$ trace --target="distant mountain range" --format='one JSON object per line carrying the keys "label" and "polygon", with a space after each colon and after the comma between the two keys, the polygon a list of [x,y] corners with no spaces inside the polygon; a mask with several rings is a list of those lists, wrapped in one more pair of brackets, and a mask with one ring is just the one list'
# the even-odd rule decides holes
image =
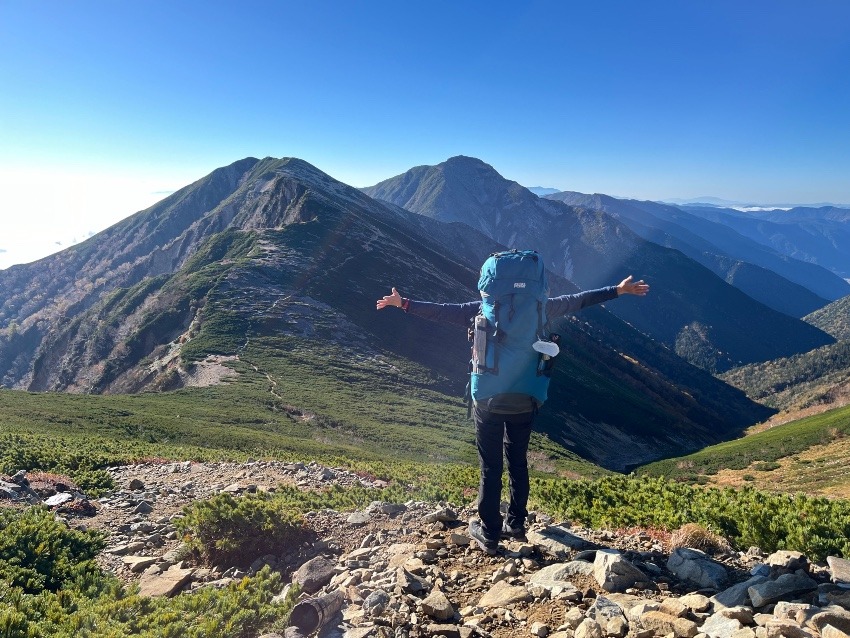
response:
{"label": "distant mountain range", "polygon": [[690,198],[686,199],[680,198],[669,198],[658,200],[661,203],[665,203],[677,205],[707,205],[723,208],[772,210],[777,209],[787,209],[804,207],[808,208],[837,207],[850,209],[850,204],[838,204],[826,202],[805,204],[795,203],[779,203],[767,204],[751,202],[728,200],[711,196],[701,196],[703,197]]}
{"label": "distant mountain range", "polygon": [[[468,347],[465,331],[389,311],[375,312],[374,301],[395,284],[406,295],[438,301],[464,301],[476,297],[477,269],[487,254],[506,245],[464,224],[433,219],[378,200],[335,180],[300,159],[247,158],[220,169],[82,243],[50,257],[0,272],[0,378],[3,386],[34,391],[117,393],[174,389],[190,384],[194,368],[205,366],[210,357],[223,357],[268,371],[270,403],[290,405],[285,409],[323,415],[323,423],[369,425],[356,436],[371,437],[394,412],[392,405],[418,401],[422,411],[416,427],[433,428],[428,411],[460,415],[465,411],[460,400],[467,373]],[[735,389],[679,358],[669,349],[606,311],[634,302],[636,314],[671,296],[668,280],[647,299],[621,299],[562,322],[564,352],[538,429],[552,442],[612,469],[691,450],[738,435],[744,427],[772,413]],[[563,272],[568,255],[574,255],[577,273],[585,252],[595,254],[605,284],[629,270],[655,273],[640,266],[682,255],[647,243],[610,218],[540,199],[518,186],[507,189],[520,203],[533,198],[559,222],[560,240],[576,248],[554,260]],[[622,264],[587,235],[597,231],[604,237],[623,235],[612,251],[631,245],[646,260]],[[461,168],[486,179],[465,182],[463,187],[485,199],[491,194],[492,169],[477,161],[462,161]],[[724,299],[733,289],[693,262],[681,262],[684,270],[714,277]],[[822,342],[824,333],[811,326],[794,345]],[[576,291],[574,284],[552,274],[553,292]],[[687,277],[674,292],[684,300],[695,294]],[[329,388],[318,396],[300,392],[300,387]],[[781,340],[792,337],[782,324],[774,324]],[[780,315],[750,301],[771,320]],[[503,220],[519,232],[522,221]]]}
{"label": "distant mountain range", "polygon": [[850,209],[832,207],[812,208],[796,208],[786,211],[743,212],[732,209],[719,209],[714,207],[688,206],[684,210],[710,221],[723,225],[750,239],[790,257],[825,267],[844,278],[850,278],[850,217]]}
{"label": "distant mountain range", "polygon": [[821,266],[795,259],[757,241],[742,235],[724,224],[709,220],[680,208],[654,202],[616,199],[605,195],[587,195],[570,191],[547,196],[571,205],[604,211],[622,222],[646,240],[681,251],[751,297],[776,310],[799,318],[837,298],[850,294],[850,285],[836,274]]}
{"label": "distant mountain range", "polygon": [[[610,311],[645,333],[661,341],[691,363],[712,371],[723,371],[742,364],[768,360],[803,352],[835,341],[832,337],[808,324],[760,303],[681,252],[646,240],[597,205],[571,206],[550,197],[542,200],[523,187],[504,178],[481,160],[460,156],[434,166],[422,166],[363,190],[369,195],[439,221],[462,223],[509,247],[530,247],[541,251],[552,271],[587,289],[616,283],[628,273],[645,279],[653,286],[651,302],[624,299],[610,305]],[[793,311],[798,315],[826,302],[798,287],[794,291]],[[794,287],[765,272],[765,278],[789,291]],[[843,281],[823,270],[823,275]]]}

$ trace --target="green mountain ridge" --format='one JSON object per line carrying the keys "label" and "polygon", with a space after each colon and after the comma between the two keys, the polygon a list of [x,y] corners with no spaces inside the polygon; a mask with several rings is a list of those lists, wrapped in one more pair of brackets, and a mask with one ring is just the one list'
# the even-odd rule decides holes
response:
{"label": "green mountain ridge", "polygon": [[850,294],[826,306],[807,315],[804,320],[836,338],[840,340],[850,340]]}
{"label": "green mountain ridge", "polygon": [[791,413],[815,407],[844,403],[850,395],[850,322],[850,297],[844,297],[804,317],[804,321],[814,324],[840,341],[789,357],[740,367],[723,373],[720,378],[743,391],[751,398],[773,408]]}

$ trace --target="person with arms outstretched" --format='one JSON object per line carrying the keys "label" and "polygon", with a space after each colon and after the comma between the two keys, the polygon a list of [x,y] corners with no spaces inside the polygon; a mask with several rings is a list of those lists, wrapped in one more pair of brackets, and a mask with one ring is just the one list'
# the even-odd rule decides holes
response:
{"label": "person with arms outstretched", "polygon": [[[376,309],[396,307],[407,313],[434,321],[454,324],[468,328],[473,335],[471,370],[471,398],[481,476],[477,506],[480,520],[470,521],[469,533],[483,551],[491,555],[497,554],[499,538],[524,539],[529,487],[527,452],[533,423],[538,410],[545,400],[553,357],[558,354],[557,335],[543,334],[548,318],[563,316],[626,295],[646,296],[650,287],[643,280],[633,281],[631,274],[615,286],[549,298],[546,273],[537,252],[515,250],[492,255],[484,264],[479,282],[480,300],[463,303],[436,303],[404,298],[394,286],[390,294],[376,301]],[[507,458],[510,495],[507,518],[503,520],[500,512],[503,454]]]}

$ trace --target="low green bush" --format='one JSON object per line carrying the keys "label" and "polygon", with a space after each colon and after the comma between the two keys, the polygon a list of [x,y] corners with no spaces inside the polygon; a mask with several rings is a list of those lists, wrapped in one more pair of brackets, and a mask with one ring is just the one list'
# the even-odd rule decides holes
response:
{"label": "low green bush", "polygon": [[687,523],[696,523],[722,535],[739,548],[755,545],[766,551],[785,549],[801,551],[814,560],[822,560],[829,555],[850,557],[850,501],[795,495],[773,494],[747,487],[738,490],[730,488],[720,489],[698,487],[657,477],[636,477],[614,476],[594,481],[581,480],[571,481],[540,479],[533,481],[531,492],[534,506],[544,511],[595,527],[658,527],[672,531]]}
{"label": "low green bush", "polygon": [[82,492],[86,494],[89,498],[97,498],[115,488],[115,483],[111,474],[105,470],[83,470],[71,473],[71,477],[75,482]]}
{"label": "low green bush", "polygon": [[68,529],[66,525],[56,520],[53,514],[43,507],[33,507],[22,511],[10,508],[0,508],[0,575],[9,586],[19,588],[25,593],[37,593],[45,590],[53,592],[74,581],[84,581],[100,572],[93,559],[105,545],[103,537],[95,533]]}
{"label": "low green bush", "polygon": [[232,583],[223,589],[207,588],[169,598],[151,598],[139,596],[133,587],[126,591],[114,576],[101,573],[90,578],[98,584],[94,593],[68,585],[57,593],[44,591],[38,594],[29,594],[0,580],[0,638],[123,638],[127,636],[142,638],[254,638],[268,629],[283,626],[293,604],[291,598],[279,604],[271,602],[283,587],[280,575],[266,568],[255,576]]}
{"label": "low green bush", "polygon": [[209,588],[168,598],[139,597],[137,585],[126,588],[114,575],[101,571],[93,557],[105,546],[100,535],[71,529],[43,507],[21,509],[0,507],[0,638],[121,638],[132,635],[141,638],[253,638],[269,628],[282,627],[294,602],[291,597],[280,603],[272,602],[283,587],[281,575],[265,569],[255,576],[231,584],[223,589]]}
{"label": "low green bush", "polygon": [[768,462],[760,462],[753,465],[753,469],[757,471],[767,472],[775,470],[781,468],[780,464],[774,461]]}
{"label": "low green bush", "polygon": [[210,499],[198,502],[187,508],[185,517],[177,520],[176,525],[190,547],[211,564],[244,566],[263,554],[279,554],[288,547],[301,541],[306,530],[301,514],[281,499],[262,494],[235,497],[225,492]]}

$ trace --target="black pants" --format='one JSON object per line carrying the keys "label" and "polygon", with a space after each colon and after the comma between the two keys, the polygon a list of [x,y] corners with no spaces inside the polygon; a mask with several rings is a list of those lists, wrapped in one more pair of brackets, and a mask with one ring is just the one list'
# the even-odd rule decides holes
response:
{"label": "black pants", "polygon": [[479,456],[481,477],[478,498],[478,511],[486,537],[493,539],[499,539],[502,527],[502,517],[500,511],[503,462],[503,454],[507,458],[510,494],[507,522],[511,528],[523,528],[527,515],[527,504],[529,493],[529,481],[527,453],[532,426],[536,412],[509,414],[494,413],[475,406],[474,417],[476,429],[476,442]]}

